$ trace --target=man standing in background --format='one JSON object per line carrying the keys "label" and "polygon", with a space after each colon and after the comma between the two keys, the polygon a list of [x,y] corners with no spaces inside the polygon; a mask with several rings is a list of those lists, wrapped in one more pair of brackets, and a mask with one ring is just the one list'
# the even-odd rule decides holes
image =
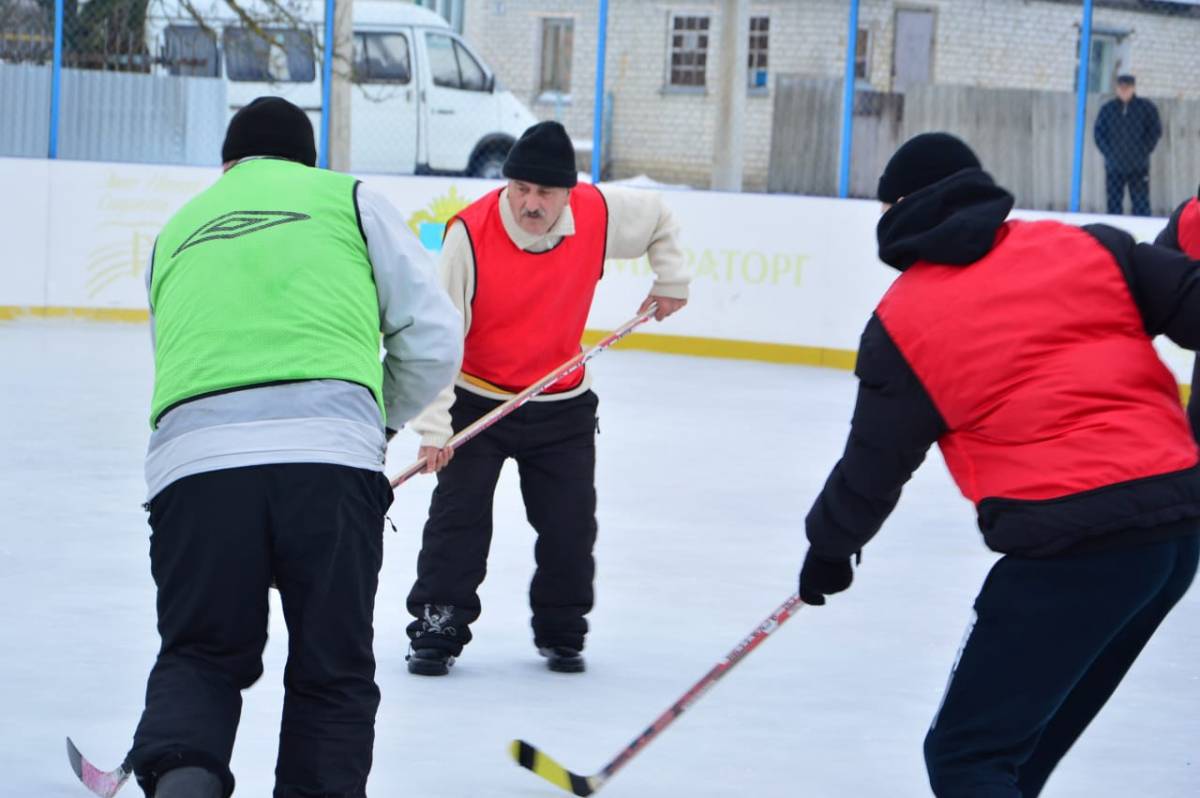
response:
{"label": "man standing in background", "polygon": [[1149,200],[1149,159],[1162,134],[1161,122],[1156,106],[1149,100],[1136,96],[1134,75],[1123,74],[1117,78],[1116,97],[1104,105],[1098,114],[1094,129],[1094,140],[1105,160],[1107,212],[1113,215],[1122,215],[1125,187],[1128,186],[1133,216],[1149,216],[1151,212]]}
{"label": "man standing in background", "polygon": [[[232,117],[222,151],[225,174],[172,217],[158,236],[147,277],[155,348],[155,381],[146,467],[160,650],[147,684],[146,704],[129,757],[139,784],[153,798],[227,798],[235,787],[229,766],[245,690],[260,677],[268,624],[268,592],[273,581],[278,588],[289,633],[274,798],[363,797],[371,763],[379,690],[374,681],[373,610],[382,553],[382,524],[393,495],[383,472],[386,430],[399,429],[453,379],[461,356],[461,318],[438,283],[434,266],[392,205],[350,176],[317,169],[312,127],[304,111],[280,97],[258,98]],[[380,362],[380,332],[387,356]]]}
{"label": "man standing in background", "polygon": [[517,461],[527,517],[537,533],[535,574],[530,589],[534,643],[552,671],[583,672],[583,649],[593,597],[596,492],[594,482],[597,396],[590,390],[590,372],[576,371],[477,437],[459,452],[443,448],[453,435],[579,352],[581,338],[606,258],[631,259],[647,255],[656,279],[641,309],[657,304],[656,319],[662,319],[685,306],[689,283],[673,217],[657,193],[577,184],[574,147],[558,122],[542,122],[528,129],[510,151],[503,170],[510,183],[473,203],[448,223],[440,264],[442,280],[463,315],[464,363],[456,385],[442,393],[412,426],[422,436],[420,453],[438,474],[408,607],[411,614],[409,672],[422,675],[443,676],[471,637],[469,627],[482,611],[477,591],[484,578],[492,533],[492,501],[502,466],[509,456]]}

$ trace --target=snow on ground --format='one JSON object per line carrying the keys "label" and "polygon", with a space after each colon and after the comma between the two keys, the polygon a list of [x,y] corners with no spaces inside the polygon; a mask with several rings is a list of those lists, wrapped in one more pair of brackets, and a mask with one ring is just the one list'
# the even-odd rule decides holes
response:
{"label": "snow on ground", "polygon": [[[600,404],[598,594],[585,676],[549,674],[531,647],[526,592],[532,569],[532,543],[511,465],[502,478],[496,502],[496,532],[477,636],[447,679],[414,678],[405,672],[405,606],[432,480],[421,477],[397,490],[376,615],[381,704],[371,796],[550,798],[560,792],[509,762],[505,746],[514,737],[526,738],[578,772],[596,772],[791,593],[805,548],[801,520],[841,450],[854,393],[853,376],[835,371],[656,355],[616,350],[593,362]],[[68,733],[97,764],[112,768],[125,753],[140,711],[146,675],[157,649],[141,473],[152,370],[146,329],[139,325],[24,320],[0,325],[0,566],[0,767],[4,796],[84,796],[67,765],[62,742]],[[609,797],[831,798],[928,795],[920,749],[981,581],[994,558],[980,543],[971,512],[934,454],[909,487],[898,511],[867,550],[853,589],[821,608],[805,608],[604,787]],[[1044,794],[1050,798],[1200,795],[1200,591],[1193,590],[1167,621],[1115,697],[1061,766]],[[275,603],[264,677],[247,694],[233,766],[242,796],[270,795],[280,704],[285,631]],[[405,432],[391,445],[389,469],[394,474],[414,458],[416,439]]]}

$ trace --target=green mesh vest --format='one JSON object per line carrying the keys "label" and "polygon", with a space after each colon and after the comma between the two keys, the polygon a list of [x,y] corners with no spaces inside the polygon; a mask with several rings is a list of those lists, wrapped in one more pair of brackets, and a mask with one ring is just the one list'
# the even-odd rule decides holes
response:
{"label": "green mesh vest", "polygon": [[154,427],[162,413],[180,402],[209,393],[275,382],[338,378],[370,388],[383,414],[379,308],[370,261],[358,221],[354,197],[354,177],[275,159],[257,159],[237,165],[173,216],[159,235],[155,247],[149,300],[155,316],[156,376],[150,421]]}

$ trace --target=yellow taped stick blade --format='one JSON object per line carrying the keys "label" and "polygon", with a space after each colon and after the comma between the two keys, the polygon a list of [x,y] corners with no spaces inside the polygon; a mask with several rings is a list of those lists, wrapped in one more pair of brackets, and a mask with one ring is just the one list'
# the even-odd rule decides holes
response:
{"label": "yellow taped stick blade", "polygon": [[510,753],[516,763],[558,787],[576,796],[590,796],[599,786],[594,778],[583,776],[570,772],[553,759],[530,744],[521,740],[513,740],[510,745]]}

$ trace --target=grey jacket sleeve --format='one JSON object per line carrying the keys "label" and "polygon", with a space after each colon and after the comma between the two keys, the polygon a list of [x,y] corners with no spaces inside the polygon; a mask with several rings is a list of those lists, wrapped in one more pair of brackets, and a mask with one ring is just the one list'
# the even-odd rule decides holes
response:
{"label": "grey jacket sleeve", "polygon": [[381,325],[385,350],[383,386],[388,428],[396,430],[413,418],[453,380],[460,366],[463,345],[462,318],[440,283],[433,260],[409,229],[398,210],[380,194],[359,183],[356,200],[372,266],[379,300]]}

